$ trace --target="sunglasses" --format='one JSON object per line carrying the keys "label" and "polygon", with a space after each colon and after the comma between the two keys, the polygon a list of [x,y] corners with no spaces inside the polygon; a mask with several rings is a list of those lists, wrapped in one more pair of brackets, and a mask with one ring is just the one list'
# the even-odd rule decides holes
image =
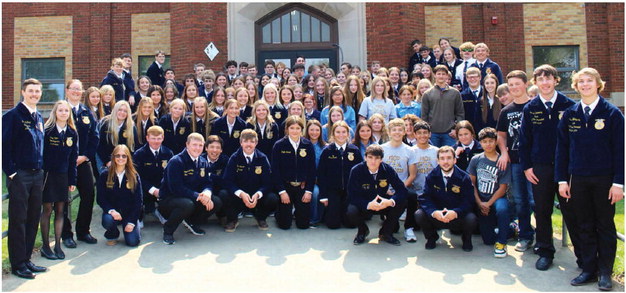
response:
{"label": "sunglasses", "polygon": [[463,49],[460,51],[467,52],[472,52],[475,50],[473,49]]}
{"label": "sunglasses", "polygon": [[117,154],[113,156],[115,157],[113,158],[118,158],[127,159],[127,155],[125,154]]}

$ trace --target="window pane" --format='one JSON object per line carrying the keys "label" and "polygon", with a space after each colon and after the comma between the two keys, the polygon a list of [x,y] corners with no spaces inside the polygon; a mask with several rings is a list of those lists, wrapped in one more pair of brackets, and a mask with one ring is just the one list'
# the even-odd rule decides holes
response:
{"label": "window pane", "polygon": [[322,22],[321,25],[321,41],[324,42],[329,42],[330,40],[330,29],[328,24]]}
{"label": "window pane", "polygon": [[270,24],[266,24],[262,29],[262,35],[263,43],[271,43],[271,26]]}
{"label": "window pane", "polygon": [[291,42],[290,23],[290,14],[288,13],[281,17],[281,21],[282,39],[283,43],[287,43]]}
{"label": "window pane", "polygon": [[313,18],[311,18],[311,42],[320,42],[320,23],[319,19]]}
{"label": "window pane", "polygon": [[[146,75],[147,71],[147,70],[151,64],[155,61],[155,59],[153,55],[149,55],[151,56],[139,56],[139,76],[144,75]],[[170,59],[171,59],[170,55],[166,55],[165,57],[165,61],[163,65],[164,70],[168,68],[172,68],[170,66]]]}
{"label": "window pane", "polygon": [[292,34],[292,42],[300,42],[300,12],[295,10],[291,12],[292,22],[291,32]]}
{"label": "window pane", "polygon": [[280,28],[280,18],[278,18],[272,21],[272,43],[277,44],[281,43]]}
{"label": "window pane", "polygon": [[310,16],[307,14],[303,13],[301,14],[302,18],[302,42],[310,42],[311,40],[310,36],[311,32],[310,27]]}
{"label": "window pane", "polygon": [[39,79],[64,79],[64,75],[65,64],[64,58],[56,58],[52,59],[23,59],[23,75],[26,79],[31,77]]}
{"label": "window pane", "polygon": [[53,103],[63,98],[64,97],[64,93],[65,85],[62,83],[53,83],[41,82],[43,83],[43,87],[41,102],[46,102]]}
{"label": "window pane", "polygon": [[568,92],[573,92],[575,91],[571,88],[571,84],[572,72],[571,70],[567,71],[563,71],[558,73],[561,79],[561,80],[557,86],[556,85],[556,90],[567,93]]}
{"label": "window pane", "polygon": [[578,46],[546,46],[544,47],[533,47],[533,59],[535,67],[544,64],[550,64],[557,68],[570,68],[577,69],[578,65]]}

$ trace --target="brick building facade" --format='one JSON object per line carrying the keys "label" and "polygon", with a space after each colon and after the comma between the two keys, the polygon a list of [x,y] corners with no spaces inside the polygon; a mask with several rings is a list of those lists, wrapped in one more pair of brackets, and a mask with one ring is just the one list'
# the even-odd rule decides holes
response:
{"label": "brick building facade", "polygon": [[[577,57],[576,63],[578,68],[589,66],[597,68],[608,83],[604,95],[623,107],[624,77],[624,3],[454,3],[448,4],[422,3],[312,3],[308,5],[277,3],[3,3],[2,16],[3,51],[2,110],[10,109],[20,98],[19,87],[23,78],[23,61],[32,58],[64,58],[64,80],[79,79],[88,85],[98,85],[109,69],[111,58],[127,52],[134,56],[133,74],[138,74],[138,56],[153,55],[157,49],[165,51],[179,79],[192,70],[194,63],[201,62],[214,70],[221,70],[223,64],[230,59],[258,64],[259,49],[258,20],[289,5],[311,14],[315,13],[333,20],[338,38],[334,47],[343,48],[341,52],[335,51],[340,61],[347,61],[364,67],[375,59],[384,65],[405,67],[411,54],[410,43],[416,37],[432,47],[441,35],[450,38],[455,47],[466,41],[487,43],[491,50],[491,59],[499,63],[505,73],[514,69],[521,69],[532,73],[534,48],[538,46],[575,46]],[[221,51],[214,60],[210,60],[202,50],[211,42]],[[289,44],[285,47],[292,50],[298,46],[306,50],[306,44]]]}

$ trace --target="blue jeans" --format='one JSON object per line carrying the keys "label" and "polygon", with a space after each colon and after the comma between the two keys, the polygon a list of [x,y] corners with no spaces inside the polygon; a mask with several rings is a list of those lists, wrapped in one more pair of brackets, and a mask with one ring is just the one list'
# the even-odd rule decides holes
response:
{"label": "blue jeans", "polygon": [[[509,222],[510,222],[509,213],[508,202],[506,198],[502,197],[495,201],[491,207],[488,215],[486,216],[479,212],[478,213],[478,222],[481,235],[484,243],[488,245],[493,245],[496,241],[503,244],[506,244],[510,229]],[[494,230],[497,226],[498,230],[497,236]]]}
{"label": "blue jeans", "polygon": [[452,146],[456,143],[455,139],[454,139],[448,135],[450,134],[446,132],[447,133],[432,133],[431,138],[431,142],[434,146],[439,147],[446,146],[444,145]]}
{"label": "blue jeans", "polygon": [[314,188],[311,200],[311,217],[310,222],[316,224],[320,222],[321,221],[324,209],[322,204],[319,201],[319,189],[318,185],[315,185]]}
{"label": "blue jeans", "polygon": [[533,240],[534,236],[534,231],[531,225],[531,214],[534,209],[534,202],[531,183],[525,177],[521,164],[517,163],[518,164],[511,164],[512,180],[512,194],[515,204],[515,213],[517,216],[519,223],[519,238],[526,240]]}
{"label": "blue jeans", "polygon": [[[107,240],[116,240],[119,236],[120,232],[117,226],[122,224],[122,221],[118,221],[114,220],[112,216],[108,214],[103,214],[102,219],[102,225],[107,231],[103,234]],[[140,241],[140,228],[136,225],[133,230],[134,231],[128,232],[124,232],[124,237],[126,245],[131,246],[137,246]]]}

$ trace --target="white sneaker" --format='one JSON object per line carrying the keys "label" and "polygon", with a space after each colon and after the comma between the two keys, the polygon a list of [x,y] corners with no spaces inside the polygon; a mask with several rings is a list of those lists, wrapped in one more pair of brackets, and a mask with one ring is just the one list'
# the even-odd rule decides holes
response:
{"label": "white sneaker", "polygon": [[499,258],[503,258],[507,256],[507,251],[506,244],[503,244],[496,242],[494,246],[494,257]]}
{"label": "white sneaker", "polygon": [[407,214],[406,209],[400,217],[399,220],[401,221],[405,221],[406,219]]}
{"label": "white sneaker", "polygon": [[404,235],[405,238],[407,242],[411,242],[410,243],[418,241],[414,233],[414,229],[413,228],[409,228],[405,230]]}
{"label": "white sneaker", "polygon": [[158,210],[159,209],[155,209],[154,213],[153,213],[155,217],[159,220],[161,224],[165,224],[167,221],[163,216]]}
{"label": "white sneaker", "polygon": [[515,250],[519,252],[523,252],[527,250],[531,247],[533,242],[532,240],[520,239],[518,243],[515,246]]}

